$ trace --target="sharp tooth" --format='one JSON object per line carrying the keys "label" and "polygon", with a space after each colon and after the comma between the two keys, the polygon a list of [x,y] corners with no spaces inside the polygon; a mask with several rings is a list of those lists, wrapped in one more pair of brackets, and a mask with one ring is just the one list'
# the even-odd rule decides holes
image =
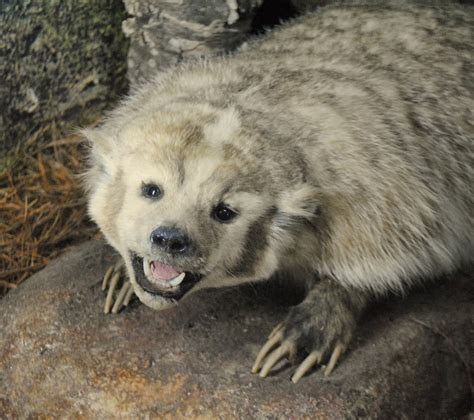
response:
{"label": "sharp tooth", "polygon": [[143,260],[143,265],[145,276],[148,277],[151,275],[150,264],[150,260],[149,262],[148,258],[144,257]]}
{"label": "sharp tooth", "polygon": [[183,280],[185,277],[185,273],[183,272],[178,276],[171,280],[169,282],[170,285],[175,286],[179,285]]}

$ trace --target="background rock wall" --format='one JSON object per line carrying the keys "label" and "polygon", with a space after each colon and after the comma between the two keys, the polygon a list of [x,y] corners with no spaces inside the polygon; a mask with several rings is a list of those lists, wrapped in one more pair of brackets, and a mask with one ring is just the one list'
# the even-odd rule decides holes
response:
{"label": "background rock wall", "polygon": [[48,131],[45,127],[52,123],[59,128],[78,125],[91,121],[114,99],[125,92],[127,87],[126,72],[126,58],[128,43],[121,30],[121,24],[127,15],[121,0],[39,0],[35,1],[19,0],[1,0],[0,5],[0,110],[0,170],[7,151],[17,144],[28,140],[33,141]]}
{"label": "background rock wall", "polygon": [[124,0],[129,17],[123,22],[123,31],[130,40],[130,48],[128,58],[128,78],[133,86],[149,79],[159,71],[163,71],[186,59],[225,53],[231,51],[243,43],[248,37],[291,17],[325,3],[321,0],[167,0]]}
{"label": "background rock wall", "polygon": [[129,80],[133,86],[186,59],[224,53],[234,49],[245,41],[248,37],[291,17],[325,3],[321,0],[125,0],[1,0],[0,5],[0,151],[0,170],[4,169],[7,153],[17,146],[67,133],[69,129],[94,121],[119,97],[127,91],[127,64]]}
{"label": "background rock wall", "polygon": [[123,22],[123,31],[130,38],[131,44],[128,59],[128,76],[133,85],[148,79],[159,70],[163,70],[170,67],[187,58],[205,56],[230,50],[241,44],[250,31],[252,14],[263,0],[240,0],[240,7],[236,0],[182,1],[136,0],[124,0],[127,11],[130,17]]}

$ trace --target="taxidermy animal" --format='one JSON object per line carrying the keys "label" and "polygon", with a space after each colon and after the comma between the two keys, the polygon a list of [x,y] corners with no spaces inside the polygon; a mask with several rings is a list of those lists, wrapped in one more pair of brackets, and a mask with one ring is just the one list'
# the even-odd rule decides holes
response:
{"label": "taxidermy animal", "polygon": [[101,126],[83,132],[91,143],[90,167],[86,175],[90,215],[123,259],[132,289],[123,293],[119,300],[128,299],[133,291],[143,303],[158,310],[175,304],[195,290],[262,281],[282,272],[306,282],[308,292],[302,303],[292,308],[284,322],[275,328],[258,356],[252,370],[264,378],[279,360],[303,352],[307,355],[291,377],[294,383],[318,363],[325,363],[328,375],[350,342],[362,311],[373,300],[389,291],[404,291],[416,282],[450,272],[473,261],[474,239],[473,188],[474,184],[473,7],[415,7],[395,2],[379,6],[329,7],[286,24],[253,41],[230,56],[185,64],[145,85],[109,114]]}

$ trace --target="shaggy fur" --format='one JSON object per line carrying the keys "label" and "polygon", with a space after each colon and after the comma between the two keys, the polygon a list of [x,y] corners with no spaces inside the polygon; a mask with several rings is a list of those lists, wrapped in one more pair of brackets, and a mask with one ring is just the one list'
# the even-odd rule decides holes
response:
{"label": "shaggy fur", "polygon": [[[312,288],[307,299],[288,316],[282,338],[309,352],[319,348],[326,355],[337,342],[348,345],[357,318],[371,294],[404,289],[417,280],[440,275],[472,261],[474,229],[473,196],[474,177],[473,8],[390,6],[329,8],[289,23],[246,46],[233,56],[187,64],[146,85],[114,111],[100,127],[84,133],[92,141],[91,166],[87,174],[90,214],[125,260],[135,292],[146,304],[159,309],[175,301],[146,291],[136,283],[130,252],[199,274],[201,279],[188,293],[203,287],[219,287],[267,279],[280,270],[306,278]],[[175,226],[187,233],[194,251],[183,256],[164,255],[150,242],[150,233],[159,226]],[[220,223],[211,216],[218,203],[224,203],[239,213],[230,223]],[[163,194],[157,201],[141,196],[142,184],[157,183]]]}

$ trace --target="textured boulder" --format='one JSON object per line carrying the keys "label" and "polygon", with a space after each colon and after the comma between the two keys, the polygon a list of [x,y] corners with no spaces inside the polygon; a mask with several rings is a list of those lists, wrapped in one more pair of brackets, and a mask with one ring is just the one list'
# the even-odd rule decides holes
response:
{"label": "textured boulder", "polygon": [[133,87],[184,60],[227,53],[240,45],[251,36],[290,18],[325,4],[325,0],[187,0],[176,2],[165,0],[123,0],[129,16],[123,23],[123,31],[130,40],[130,48],[128,56],[128,77]]}
{"label": "textured boulder", "polygon": [[[126,69],[127,40],[121,31],[121,24],[126,14],[121,0],[80,0],[67,2],[44,0],[39,1],[1,0],[0,5],[0,86],[0,157],[17,144],[28,140],[32,141],[45,134],[47,126],[54,122],[57,128],[68,127],[96,119],[105,106],[125,92],[127,86]],[[0,158],[0,170],[3,165]]]}
{"label": "textured boulder", "polygon": [[123,0],[130,18],[123,22],[123,31],[130,39],[130,48],[128,58],[128,76],[132,86],[150,78],[159,71],[163,71],[186,59],[207,56],[232,50],[243,42],[251,32],[253,18],[263,0],[213,0],[209,1],[197,0],[189,0],[178,2],[172,2],[164,0]]}
{"label": "textured boulder", "polygon": [[295,295],[283,284],[256,286],[198,292],[175,308],[162,312],[156,312],[136,302],[117,315],[103,315],[103,294],[100,290],[101,277],[113,258],[111,250],[99,242],[90,242],[70,251],[6,296],[0,304],[0,412],[3,418],[139,418],[188,416],[262,418],[308,417],[313,418],[454,418],[467,413],[470,407],[469,358],[474,354],[472,344],[473,295],[471,274],[461,273],[443,284],[429,284],[403,300],[398,298],[376,305],[363,319],[350,351],[330,377],[326,379],[318,369],[295,385],[289,379],[292,368],[284,363],[270,378],[262,379],[248,372],[255,356],[268,333],[287,311],[288,297]]}

